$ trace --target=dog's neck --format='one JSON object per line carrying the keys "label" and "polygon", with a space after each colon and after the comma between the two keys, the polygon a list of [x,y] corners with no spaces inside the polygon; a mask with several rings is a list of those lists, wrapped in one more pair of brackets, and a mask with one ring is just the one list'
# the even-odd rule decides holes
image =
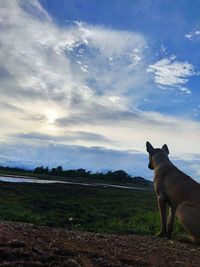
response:
{"label": "dog's neck", "polygon": [[173,166],[173,164],[169,159],[167,155],[159,155],[155,154],[153,158],[155,166],[154,169],[155,172],[159,171],[160,169],[168,166]]}

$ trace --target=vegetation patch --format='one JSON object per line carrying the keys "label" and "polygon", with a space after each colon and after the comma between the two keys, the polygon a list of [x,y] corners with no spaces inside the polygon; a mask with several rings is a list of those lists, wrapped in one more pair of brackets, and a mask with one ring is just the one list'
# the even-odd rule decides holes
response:
{"label": "vegetation patch", "polygon": [[[2,182],[0,188],[0,216],[1,220],[7,220],[33,223],[39,225],[55,226],[73,230],[90,231],[95,232],[125,234],[132,233],[150,235],[155,234],[159,229],[159,217],[155,193],[151,191],[145,191],[129,190],[113,188],[109,188],[87,187],[74,185],[54,184],[14,184]],[[179,224],[176,228],[176,232],[181,232],[182,229]]]}

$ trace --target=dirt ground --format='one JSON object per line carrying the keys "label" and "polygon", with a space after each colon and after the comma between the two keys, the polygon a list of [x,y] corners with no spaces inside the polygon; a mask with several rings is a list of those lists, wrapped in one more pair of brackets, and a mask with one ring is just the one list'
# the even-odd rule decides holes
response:
{"label": "dirt ground", "polygon": [[37,226],[31,224],[7,222],[0,222],[0,266],[28,266],[26,267],[39,266],[82,267],[100,267],[108,266],[112,267],[149,266],[200,266],[200,246],[172,241],[161,238],[148,236],[126,235],[106,235],[84,232],[75,232],[63,229]]}

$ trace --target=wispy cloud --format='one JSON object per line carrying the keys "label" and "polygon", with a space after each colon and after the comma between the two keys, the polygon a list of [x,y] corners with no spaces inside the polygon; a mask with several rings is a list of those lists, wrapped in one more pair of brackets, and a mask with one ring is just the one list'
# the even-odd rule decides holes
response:
{"label": "wispy cloud", "polygon": [[194,31],[193,31],[189,33],[185,34],[185,38],[189,39],[190,40],[194,39],[195,38],[200,39],[200,30],[196,30]]}
{"label": "wispy cloud", "polygon": [[[74,114],[84,112],[84,110],[91,110],[95,107],[111,107],[116,110],[127,109],[129,104],[133,107],[137,105],[138,98],[141,99],[142,95],[137,93],[143,89],[145,92],[145,86],[148,81],[148,74],[144,75],[146,40],[141,34],[124,31],[120,31],[89,25],[79,22],[75,22],[60,28],[54,24],[49,16],[46,12],[36,0],[27,2],[26,1],[15,1],[0,2],[0,14],[1,18],[0,25],[1,40],[0,61],[1,67],[0,71],[1,85],[1,100],[6,103],[10,103],[17,108],[23,109],[29,118],[29,126],[32,122],[32,127],[35,129],[34,118],[42,118],[41,124],[37,126],[42,132],[45,128],[45,115],[48,122],[47,114],[49,110],[55,110],[60,117],[67,116],[74,116]],[[24,122],[23,116],[16,113],[15,122],[22,127],[22,131],[30,130]],[[13,120],[9,120],[11,125]]]}
{"label": "wispy cloud", "polygon": [[176,60],[176,56],[172,56],[168,58],[164,58],[160,60],[155,63],[148,66],[147,71],[153,73],[153,77],[156,84],[167,86],[180,86],[187,83],[190,76],[196,75],[196,73],[193,65],[187,62],[187,61],[183,62]]}

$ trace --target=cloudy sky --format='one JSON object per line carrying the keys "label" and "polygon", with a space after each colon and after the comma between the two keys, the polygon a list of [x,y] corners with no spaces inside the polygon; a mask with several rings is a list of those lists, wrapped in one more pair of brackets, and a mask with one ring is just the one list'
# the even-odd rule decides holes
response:
{"label": "cloudy sky", "polygon": [[129,0],[56,0],[0,0],[0,139],[0,165],[31,167],[42,165],[53,167],[61,164],[65,169],[80,168],[95,171],[123,169],[133,175],[140,175],[150,179],[153,173],[147,169],[147,154],[145,150],[145,144],[148,139],[156,148],[168,143],[171,159],[186,172],[200,180],[200,19],[199,14],[200,2],[185,0],[176,1],[172,0],[161,1]]}

